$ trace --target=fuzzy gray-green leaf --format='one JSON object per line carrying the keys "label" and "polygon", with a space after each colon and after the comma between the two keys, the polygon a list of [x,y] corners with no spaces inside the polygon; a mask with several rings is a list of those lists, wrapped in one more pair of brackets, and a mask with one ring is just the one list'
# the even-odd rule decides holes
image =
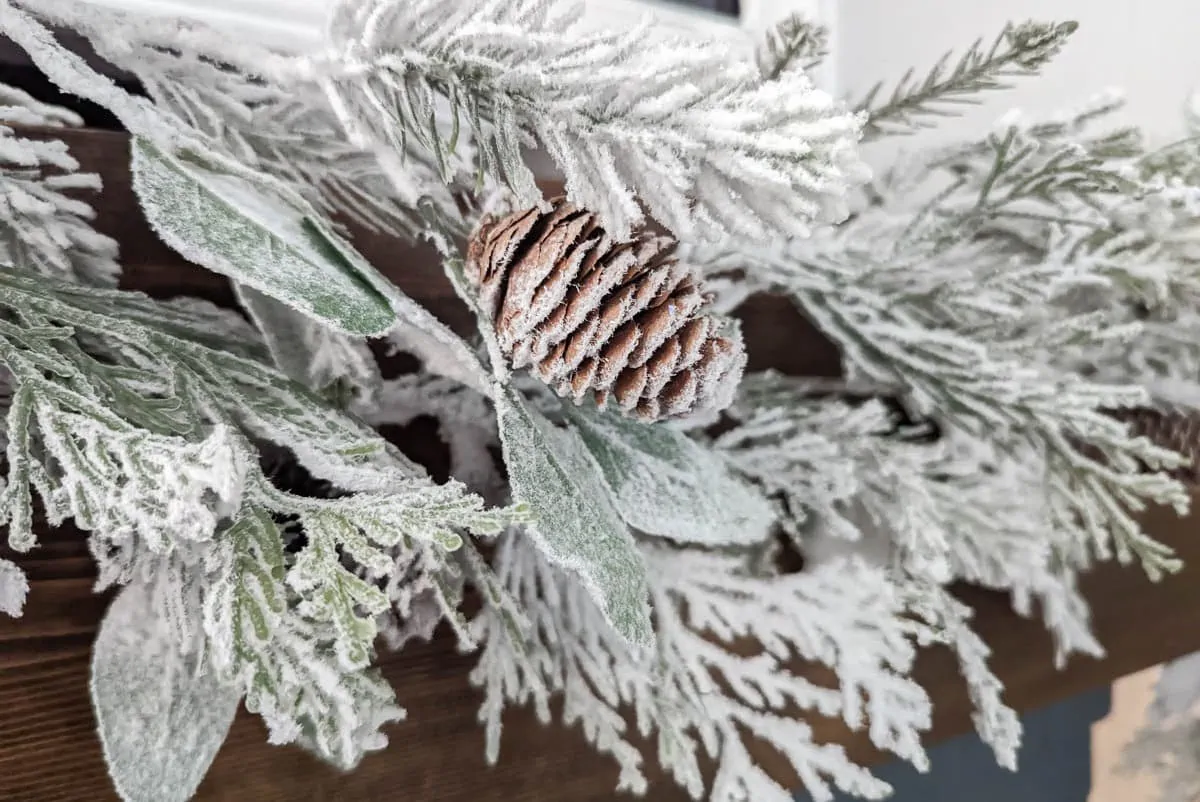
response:
{"label": "fuzzy gray-green leaf", "polygon": [[308,218],[312,213],[266,186],[192,159],[187,160],[165,153],[147,139],[135,138],[132,145],[133,183],[148,220],[162,240],[190,260],[254,288],[343,332],[366,336],[381,334],[396,321],[390,302],[338,252]]}
{"label": "fuzzy gray-green leaf", "polygon": [[157,616],[149,589],[138,581],[126,587],[111,605],[97,637],[92,658],[91,693],[106,762],[118,794],[127,802],[185,802],[192,797],[224,741],[240,701],[239,691],[218,681],[213,674],[198,671],[195,655],[181,655],[166,622]]}
{"label": "fuzzy gray-green leaf", "polygon": [[538,519],[528,530],[546,557],[577,574],[614,628],[632,644],[649,647],[653,641],[645,566],[632,535],[609,500],[606,488],[577,433],[555,428],[538,413],[530,408],[512,387],[496,387],[496,401],[500,433],[515,501],[526,503]]}
{"label": "fuzzy gray-green leaf", "polygon": [[627,523],[642,532],[706,546],[750,545],[765,541],[775,518],[768,500],[751,486],[734,476],[723,459],[677,430],[664,425],[645,425],[617,415],[608,415],[578,407],[569,413],[583,440],[602,471],[616,508]]}

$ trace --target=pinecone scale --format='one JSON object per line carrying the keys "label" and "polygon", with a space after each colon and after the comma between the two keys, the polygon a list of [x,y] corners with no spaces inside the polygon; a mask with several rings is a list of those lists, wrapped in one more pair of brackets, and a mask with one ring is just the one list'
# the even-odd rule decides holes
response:
{"label": "pinecone scale", "polygon": [[579,402],[591,394],[602,408],[611,401],[624,413],[648,422],[727,406],[746,359],[740,339],[725,333],[726,321],[703,313],[707,300],[693,271],[675,258],[672,239],[645,233],[625,242],[612,242],[593,214],[559,199],[549,211],[533,209],[485,222],[473,239],[468,254],[467,273],[495,327],[498,343],[514,369],[526,368],[561,395]]}

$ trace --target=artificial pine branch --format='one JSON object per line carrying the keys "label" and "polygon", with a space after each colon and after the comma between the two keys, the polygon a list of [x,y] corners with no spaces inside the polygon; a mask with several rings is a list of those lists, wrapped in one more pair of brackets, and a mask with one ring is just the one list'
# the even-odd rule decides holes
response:
{"label": "artificial pine branch", "polygon": [[1011,78],[1033,76],[1060,51],[1067,39],[1077,28],[1076,22],[1042,23],[1029,21],[1018,25],[1007,25],[985,51],[982,39],[978,40],[946,71],[953,54],[947,51],[919,83],[913,83],[914,70],[907,71],[883,103],[875,103],[884,86],[883,82],[877,83],[855,107],[868,116],[863,131],[863,140],[867,141],[888,135],[909,134],[932,125],[926,118],[953,115],[953,105],[978,103],[979,93],[1009,88]]}
{"label": "artificial pine branch", "polygon": [[571,3],[546,3],[535,0],[477,5],[465,2],[373,0],[367,4],[342,3],[332,28],[338,52],[305,64],[301,74],[322,83],[352,139],[402,154],[414,143],[428,151],[447,176],[461,133],[472,135],[481,169],[505,183],[525,206],[538,202],[541,196],[521,155],[523,147],[542,146],[563,170],[570,200],[599,214],[612,235],[623,240],[644,217],[643,208],[678,235],[714,238],[726,233],[755,237],[777,234],[806,235],[813,223],[845,217],[844,187],[866,177],[852,147],[859,123],[798,72],[784,72],[774,81],[762,82],[756,65],[709,43],[678,41],[654,45],[643,28],[621,34],[590,34],[575,27],[580,15]]}
{"label": "artificial pine branch", "polygon": [[[757,274],[767,287],[786,293],[842,348],[851,375],[887,386],[901,386],[913,407],[975,437],[987,430],[990,441],[1049,472],[1047,508],[1056,526],[1077,536],[1071,559],[1079,565],[1115,554],[1124,561],[1136,555],[1152,577],[1177,567],[1168,550],[1143,533],[1133,514],[1151,502],[1185,509],[1189,498],[1184,488],[1164,473],[1180,465],[1180,456],[1131,434],[1109,411],[1148,404],[1146,388],[1125,378],[1109,383],[1080,365],[1089,357],[1137,338],[1142,328],[1118,304],[1072,307],[1068,301],[1115,280],[1123,262],[1089,258],[1066,248],[1046,250],[1055,230],[1108,228],[1112,206],[1168,199],[1153,182],[1139,184],[1127,158],[1090,153],[1082,143],[1068,140],[1038,147],[1024,121],[1008,119],[978,157],[952,170],[953,181],[916,210],[889,208],[887,200],[899,188],[904,199],[921,190],[938,172],[918,167],[915,180],[886,190],[890,194],[829,235],[785,247],[772,255],[765,249],[714,256],[715,263]],[[1004,226],[1035,244],[1015,251],[992,234]],[[1081,355],[1073,365],[1051,356]]]}
{"label": "artificial pine branch", "polygon": [[0,85],[0,175],[4,191],[0,198],[0,258],[19,268],[50,276],[69,278],[100,286],[114,286],[119,274],[116,242],[91,228],[95,213],[91,206],[79,197],[80,192],[95,193],[100,189],[99,176],[79,171],[79,165],[62,141],[22,137],[9,124],[53,127],[82,124],[75,114],[38,102],[21,91]]}
{"label": "artificial pine branch", "polygon": [[[1064,344],[1053,363],[1112,382],[1133,382],[1146,387],[1154,402],[1193,408],[1200,399],[1195,378],[1200,356],[1189,333],[1199,325],[1194,310],[1200,291],[1195,265],[1200,254],[1196,224],[1200,195],[1193,180],[1200,155],[1194,135],[1162,148],[1148,149],[1140,130],[1126,126],[1105,126],[1106,120],[1123,107],[1121,98],[1109,92],[1086,103],[1080,109],[1047,122],[1009,118],[1008,131],[948,149],[929,158],[927,179],[943,172],[953,181],[953,192],[924,210],[941,209],[950,231],[967,223],[976,239],[1025,260],[1082,265],[1101,279],[1087,288],[1067,292],[1073,310],[1101,313],[1113,324],[1125,323],[1127,336],[1100,342]],[[908,192],[915,188],[913,181],[902,181],[891,191]],[[1010,195],[1003,187],[1013,188],[1012,203],[993,203]],[[1056,187],[1063,189],[1040,194],[1026,190]]]}
{"label": "artificial pine branch", "polygon": [[786,17],[766,33],[757,53],[759,67],[765,81],[775,81],[787,71],[795,70],[806,72],[821,64],[829,54],[829,31],[827,27],[813,21],[803,14],[795,13]]}

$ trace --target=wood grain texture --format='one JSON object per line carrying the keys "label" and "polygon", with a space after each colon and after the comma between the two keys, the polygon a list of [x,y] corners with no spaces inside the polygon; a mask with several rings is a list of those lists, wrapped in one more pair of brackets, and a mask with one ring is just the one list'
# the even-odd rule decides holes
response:
{"label": "wood grain texture", "polygon": [[[481,697],[465,680],[472,658],[458,655],[447,637],[381,659],[410,720],[392,727],[390,748],[366,759],[355,773],[341,774],[296,749],[269,746],[259,720],[242,712],[196,799],[267,802],[410,800],[417,802],[598,802],[612,799],[618,772],[612,762],[593,753],[576,729],[540,725],[527,711],[509,713],[500,765],[488,769],[483,762],[483,734],[474,717]],[[24,619],[0,618],[0,802],[98,802],[115,799],[103,765],[87,691],[89,645],[108,599],[92,594],[92,563],[78,531],[46,532],[38,550],[18,558],[31,578],[31,592]],[[1106,660],[1073,659],[1062,673],[1053,669],[1051,643],[1039,623],[1018,618],[1000,595],[964,588],[961,595],[976,609],[978,629],[995,651],[993,662],[1007,688],[1007,700],[1019,709],[1031,709],[1200,648],[1200,545],[1192,522],[1155,509],[1145,516],[1150,530],[1175,547],[1192,568],[1158,584],[1150,584],[1138,570],[1106,565],[1084,578],[1085,590],[1094,607],[1096,629],[1111,654]],[[127,138],[118,133],[64,132],[77,159],[102,176],[106,187],[98,207],[98,228],[120,240],[126,268],[125,285],[160,297],[192,293],[226,305],[233,300],[225,279],[183,263],[149,232],[132,195],[127,166]],[[757,297],[741,310],[753,367],[775,367],[794,374],[837,375],[838,355],[786,301]],[[470,320],[444,281],[431,252],[387,238],[358,236],[357,240],[373,263],[452,326],[464,328]],[[968,730],[970,705],[953,659],[942,649],[923,653],[916,673],[935,698],[934,741]],[[819,738],[842,742],[854,757],[869,762],[879,760],[863,733],[848,733],[838,721],[812,721]],[[673,802],[687,798],[668,782],[655,781],[648,796],[654,802]],[[779,757],[760,749],[760,759],[780,778],[793,783]],[[415,450],[427,449],[430,432],[398,433],[416,438]]]}

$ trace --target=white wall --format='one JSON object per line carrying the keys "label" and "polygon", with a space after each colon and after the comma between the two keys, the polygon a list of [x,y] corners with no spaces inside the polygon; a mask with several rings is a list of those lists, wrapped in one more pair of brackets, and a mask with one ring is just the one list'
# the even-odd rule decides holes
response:
{"label": "white wall", "polygon": [[[893,84],[908,66],[917,66],[919,77],[946,49],[960,50],[980,36],[992,38],[1008,20],[1078,20],[1080,27],[1061,54],[1036,78],[1023,80],[1016,90],[991,94],[982,108],[970,107],[964,118],[943,121],[940,131],[922,135],[921,143],[982,133],[1001,114],[1014,106],[1033,114],[1048,114],[1075,106],[1110,86],[1124,89],[1128,102],[1126,117],[1160,139],[1167,139],[1181,132],[1182,108],[1191,92],[1200,87],[1200,0],[839,0],[837,74],[840,92],[856,100],[881,77]],[[873,162],[901,145],[891,139],[873,153]]]}

